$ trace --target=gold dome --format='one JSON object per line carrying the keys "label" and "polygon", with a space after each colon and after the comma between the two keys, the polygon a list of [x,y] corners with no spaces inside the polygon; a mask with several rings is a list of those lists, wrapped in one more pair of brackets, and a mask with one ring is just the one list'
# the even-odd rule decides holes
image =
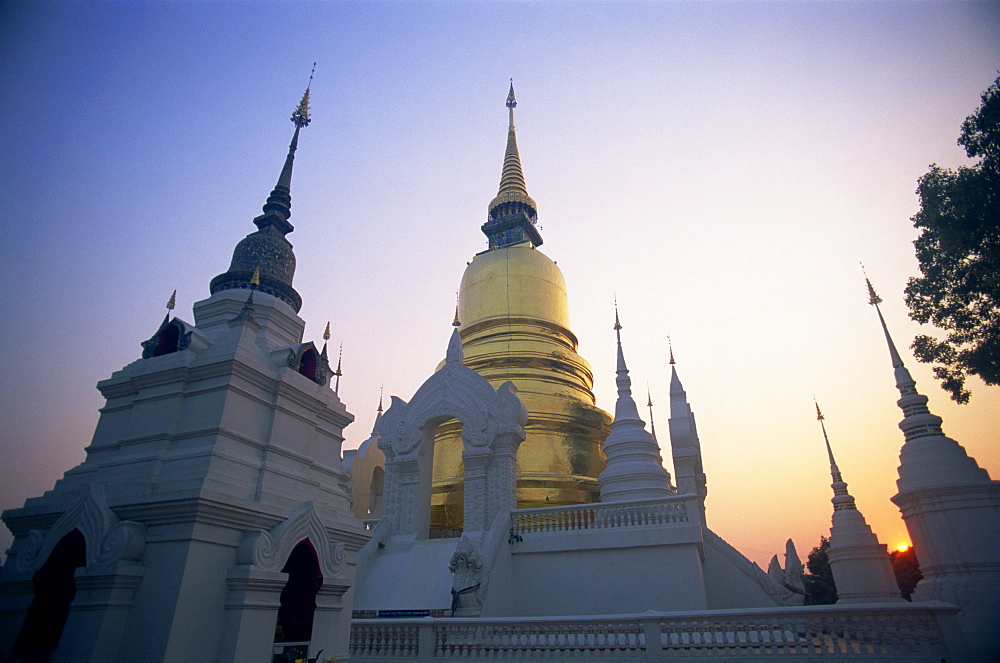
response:
{"label": "gold dome", "polygon": [[470,328],[492,318],[525,318],[548,322],[561,327],[571,336],[575,348],[576,339],[569,330],[568,306],[565,281],[557,265],[540,251],[526,243],[505,249],[490,251],[477,255],[466,269],[461,282],[458,314],[463,326],[463,339]]}
{"label": "gold dome", "polygon": [[[601,445],[609,433],[610,415],[595,406],[592,371],[588,363],[577,353],[577,339],[570,329],[565,282],[556,264],[528,243],[478,254],[467,268],[461,283],[458,308],[465,365],[477,371],[496,387],[511,379],[528,411],[527,438],[518,451],[517,496],[519,507],[550,506],[598,501],[597,478],[605,463]],[[432,529],[462,529],[463,486],[462,445],[457,421],[442,425],[436,432],[432,505]]]}

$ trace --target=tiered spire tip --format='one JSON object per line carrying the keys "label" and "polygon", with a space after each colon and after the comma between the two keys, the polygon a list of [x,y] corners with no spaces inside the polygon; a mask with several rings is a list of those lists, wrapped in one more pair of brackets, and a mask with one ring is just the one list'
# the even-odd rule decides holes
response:
{"label": "tiered spire tip", "polygon": [[847,484],[843,481],[841,473],[835,461],[832,450],[825,427],[825,417],[822,413],[817,401],[814,399],[817,415],[817,419],[820,423],[830,463],[832,484],[834,495],[832,501],[835,511],[850,510],[856,510],[855,500],[849,493],[847,489]]}
{"label": "tiered spire tip", "polygon": [[527,194],[526,184],[518,150],[514,122],[514,109],[517,104],[511,79],[506,105],[509,114],[508,135],[499,189],[497,195],[488,205],[488,220],[481,228],[490,241],[490,249],[503,248],[517,244],[529,243],[537,247],[543,242],[536,226],[537,214],[536,202]]}

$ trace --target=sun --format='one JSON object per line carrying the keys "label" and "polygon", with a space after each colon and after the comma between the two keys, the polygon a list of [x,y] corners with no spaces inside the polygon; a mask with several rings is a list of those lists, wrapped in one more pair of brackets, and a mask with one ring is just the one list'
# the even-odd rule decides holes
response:
{"label": "sun", "polygon": [[910,547],[910,545],[905,543],[898,546],[897,545],[897,550],[900,552],[904,552],[908,550]]}

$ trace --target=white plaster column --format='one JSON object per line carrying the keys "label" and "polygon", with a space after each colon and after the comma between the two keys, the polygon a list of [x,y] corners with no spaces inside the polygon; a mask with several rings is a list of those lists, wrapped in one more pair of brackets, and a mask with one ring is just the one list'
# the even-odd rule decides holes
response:
{"label": "white plaster column", "polygon": [[483,531],[490,521],[487,514],[487,472],[491,459],[490,455],[477,450],[473,452],[463,451],[462,455],[464,468],[464,512],[463,531],[469,533]]}
{"label": "white plaster column", "polygon": [[314,658],[322,649],[321,661],[332,656],[338,661],[348,660],[349,652],[350,624],[350,603],[343,598],[350,587],[334,578],[325,578],[317,593],[309,655]]}
{"label": "white plaster column", "polygon": [[78,661],[99,660],[109,656],[127,658],[128,652],[121,652],[120,646],[129,610],[132,605],[134,592],[146,571],[142,564],[126,561],[113,564],[79,567],[75,574],[76,592],[53,661]]}
{"label": "white plaster column", "polygon": [[269,663],[273,645],[281,592],[287,582],[288,574],[277,571],[256,569],[249,565],[239,565],[232,570],[227,579],[228,587],[225,604],[225,618],[219,651],[215,659],[221,663]]}

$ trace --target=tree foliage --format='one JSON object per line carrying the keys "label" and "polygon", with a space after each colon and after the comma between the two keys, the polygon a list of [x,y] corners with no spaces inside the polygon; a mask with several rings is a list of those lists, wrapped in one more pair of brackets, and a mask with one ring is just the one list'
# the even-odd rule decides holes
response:
{"label": "tree foliage", "polygon": [[921,209],[911,220],[921,232],[914,244],[922,277],[912,277],[906,286],[905,295],[911,318],[923,324],[930,322],[947,333],[943,341],[926,335],[917,336],[911,348],[919,361],[934,364],[933,372],[952,399],[960,403],[967,403],[971,394],[965,386],[967,375],[976,375],[989,385],[1000,385],[1000,81],[999,77],[983,94],[981,107],[964,121],[958,142],[977,163],[952,170],[933,165],[917,183]]}
{"label": "tree foliage", "polygon": [[806,567],[809,572],[802,577],[807,595],[806,604],[811,605],[835,604],[838,597],[828,556],[830,542],[828,537],[821,536],[820,545],[813,548],[808,555]]}
{"label": "tree foliage", "polygon": [[923,578],[914,549],[910,547],[903,551],[895,550],[890,553],[891,564],[903,598],[909,601],[918,582]]}

